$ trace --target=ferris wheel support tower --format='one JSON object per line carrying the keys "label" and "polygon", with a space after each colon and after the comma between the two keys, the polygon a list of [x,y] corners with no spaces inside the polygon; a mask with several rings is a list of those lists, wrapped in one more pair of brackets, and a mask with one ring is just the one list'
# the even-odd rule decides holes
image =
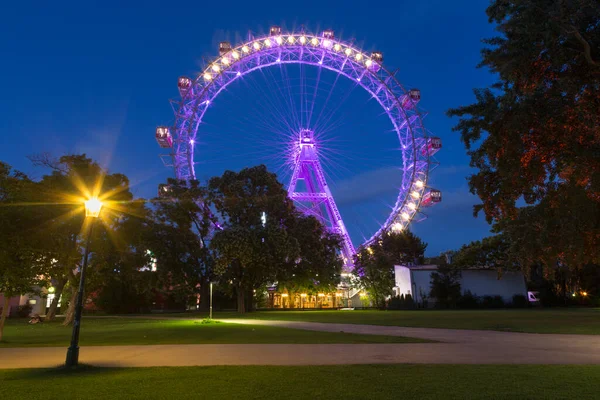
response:
{"label": "ferris wheel support tower", "polygon": [[[342,239],[342,247],[341,251],[345,269],[348,270],[352,267],[355,250],[336,204],[326,181],[324,172],[320,163],[313,130],[304,129],[300,132],[296,156],[294,162],[294,168],[288,190],[288,195],[304,213],[315,217],[332,232],[338,234]],[[299,180],[303,183],[303,191],[299,191]]]}

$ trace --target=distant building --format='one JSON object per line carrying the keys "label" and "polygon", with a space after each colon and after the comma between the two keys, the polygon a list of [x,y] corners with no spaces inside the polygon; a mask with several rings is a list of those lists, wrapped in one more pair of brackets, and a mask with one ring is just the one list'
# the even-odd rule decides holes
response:
{"label": "distant building", "polygon": [[[460,281],[462,294],[469,290],[474,295],[481,297],[486,296],[501,296],[505,303],[511,302],[514,295],[520,295],[527,296],[527,290],[524,276],[521,272],[513,271],[505,271],[500,276],[495,269],[491,269],[484,267],[468,268],[460,269],[461,275]],[[431,274],[437,270],[438,265],[417,265],[415,266],[395,266],[395,280],[394,295],[405,295],[410,294],[417,303],[421,303],[425,300],[429,300],[430,305],[436,301],[429,297],[430,289]]]}

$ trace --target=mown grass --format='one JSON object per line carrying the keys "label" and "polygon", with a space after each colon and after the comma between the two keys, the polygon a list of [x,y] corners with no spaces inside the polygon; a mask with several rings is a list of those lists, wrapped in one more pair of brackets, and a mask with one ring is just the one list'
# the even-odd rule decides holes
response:
{"label": "mown grass", "polygon": [[[136,318],[83,318],[80,336],[80,346],[121,345],[184,344],[271,343],[275,344],[298,343],[395,343],[424,342],[424,340],[411,338],[352,334],[346,333],[314,332],[292,329],[264,326],[254,326],[225,323],[212,323],[206,324],[199,320],[170,319],[166,320],[151,320]],[[69,346],[72,328],[62,326],[59,321],[28,326],[26,320],[9,320],[5,326],[4,339],[0,344],[0,348],[7,347],[28,347]]]}
{"label": "mown grass", "polygon": [[0,399],[245,399],[404,399],[596,399],[600,390],[600,366],[462,365],[355,365],[351,366],[257,366],[134,368],[125,369],[88,367],[75,371],[53,370],[0,370]]}
{"label": "mown grass", "polygon": [[574,334],[589,334],[596,335],[600,334],[600,308],[560,308],[558,309],[511,309],[489,310],[425,310],[391,311],[364,310],[344,311],[337,310],[321,311],[265,311],[240,315],[235,313],[217,313],[215,318],[249,318],[271,320],[304,321],[311,322],[360,324],[413,327],[490,330],[520,332]]}

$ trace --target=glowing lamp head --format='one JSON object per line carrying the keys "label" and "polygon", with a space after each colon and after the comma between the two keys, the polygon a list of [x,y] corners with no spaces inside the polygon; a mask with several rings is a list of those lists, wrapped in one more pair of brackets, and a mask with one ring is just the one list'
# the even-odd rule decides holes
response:
{"label": "glowing lamp head", "polygon": [[372,66],[372,60],[368,59],[370,60],[366,60],[365,65],[368,67]]}
{"label": "glowing lamp head", "polygon": [[236,51],[234,51],[233,53],[232,51],[232,55],[233,59],[237,60],[238,58],[239,60],[239,53]]}
{"label": "glowing lamp head", "polygon": [[361,53],[357,53],[355,57],[356,60],[359,61],[362,59],[362,55]]}
{"label": "glowing lamp head", "polygon": [[341,47],[340,44],[336,44],[333,46],[335,51],[340,51]]}
{"label": "glowing lamp head", "polygon": [[326,39],[324,40],[323,41],[323,46],[327,48],[329,48],[333,45],[332,44],[331,40],[327,39]]}
{"label": "glowing lamp head", "polygon": [[302,293],[300,296],[303,298],[307,297],[307,294],[306,293]]}
{"label": "glowing lamp head", "polygon": [[318,45],[319,42],[317,38],[312,38],[311,40],[311,44],[315,46]]}
{"label": "glowing lamp head", "polygon": [[394,223],[392,226],[392,230],[396,232],[398,232],[402,230],[403,228],[402,224],[400,223]]}
{"label": "glowing lamp head", "polygon": [[245,45],[245,46],[242,47],[242,51],[245,53],[248,53],[250,51],[249,47]]}
{"label": "glowing lamp head", "polygon": [[222,62],[223,65],[229,65],[230,62],[228,58],[227,57],[223,57],[221,62]]}
{"label": "glowing lamp head", "polygon": [[305,44],[307,40],[305,36],[301,36],[300,39],[299,38],[301,44]]}
{"label": "glowing lamp head", "polygon": [[416,204],[414,203],[409,203],[408,206],[409,209],[414,210],[416,209]]}
{"label": "glowing lamp head", "polygon": [[48,293],[53,293],[55,292],[55,288],[51,286],[52,287],[50,287],[46,290],[48,290]]}
{"label": "glowing lamp head", "polygon": [[325,297],[325,294],[323,293],[318,293],[318,297]]}
{"label": "glowing lamp head", "polygon": [[410,215],[406,212],[403,212],[401,215],[402,218],[407,221],[410,219]]}
{"label": "glowing lamp head", "polygon": [[207,81],[212,79],[212,75],[211,74],[207,72],[207,74],[206,72],[203,76],[206,81],[207,79]]}
{"label": "glowing lamp head", "polygon": [[94,197],[84,202],[85,203],[86,217],[92,217],[96,218],[99,216],[101,209],[103,205],[101,201],[98,198]]}
{"label": "glowing lamp head", "polygon": [[211,66],[213,67],[211,67],[214,72],[219,72],[220,70],[220,69],[219,65],[215,64],[213,65]]}
{"label": "glowing lamp head", "polygon": [[424,185],[423,181],[419,180],[415,182],[415,186],[418,188],[423,188],[424,186]]}
{"label": "glowing lamp head", "polygon": [[294,43],[294,39],[295,40],[293,36],[288,36],[287,40],[290,44]]}
{"label": "glowing lamp head", "polygon": [[265,46],[270,47],[271,45],[271,41],[268,39],[267,38],[264,42]]}
{"label": "glowing lamp head", "polygon": [[419,199],[420,197],[420,193],[417,191],[413,191],[412,193],[411,191],[411,196],[416,199]]}
{"label": "glowing lamp head", "polygon": [[253,45],[253,47],[255,50],[259,50],[260,48],[260,44],[257,42],[256,41]]}
{"label": "glowing lamp head", "polygon": [[283,293],[282,295],[281,293],[281,297],[286,297],[290,296],[286,293]]}
{"label": "glowing lamp head", "polygon": [[352,50],[350,48],[346,48],[345,53],[348,57],[349,56],[352,54]]}
{"label": "glowing lamp head", "polygon": [[588,294],[588,293],[584,291],[583,293],[582,291],[582,296],[586,297]]}
{"label": "glowing lamp head", "polygon": [[280,45],[284,42],[283,41],[282,37],[278,36],[276,39],[276,43],[279,45]]}

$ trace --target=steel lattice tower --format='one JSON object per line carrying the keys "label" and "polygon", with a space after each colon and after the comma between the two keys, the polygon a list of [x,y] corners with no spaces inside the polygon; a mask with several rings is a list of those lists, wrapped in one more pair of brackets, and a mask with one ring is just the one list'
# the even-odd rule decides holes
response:
{"label": "steel lattice tower", "polygon": [[349,269],[353,263],[353,257],[355,250],[325,178],[319,159],[313,131],[304,128],[299,135],[299,142],[293,172],[288,190],[289,196],[304,213],[315,217],[332,232],[340,235],[343,241],[342,246],[342,255],[344,259],[345,269]]}

